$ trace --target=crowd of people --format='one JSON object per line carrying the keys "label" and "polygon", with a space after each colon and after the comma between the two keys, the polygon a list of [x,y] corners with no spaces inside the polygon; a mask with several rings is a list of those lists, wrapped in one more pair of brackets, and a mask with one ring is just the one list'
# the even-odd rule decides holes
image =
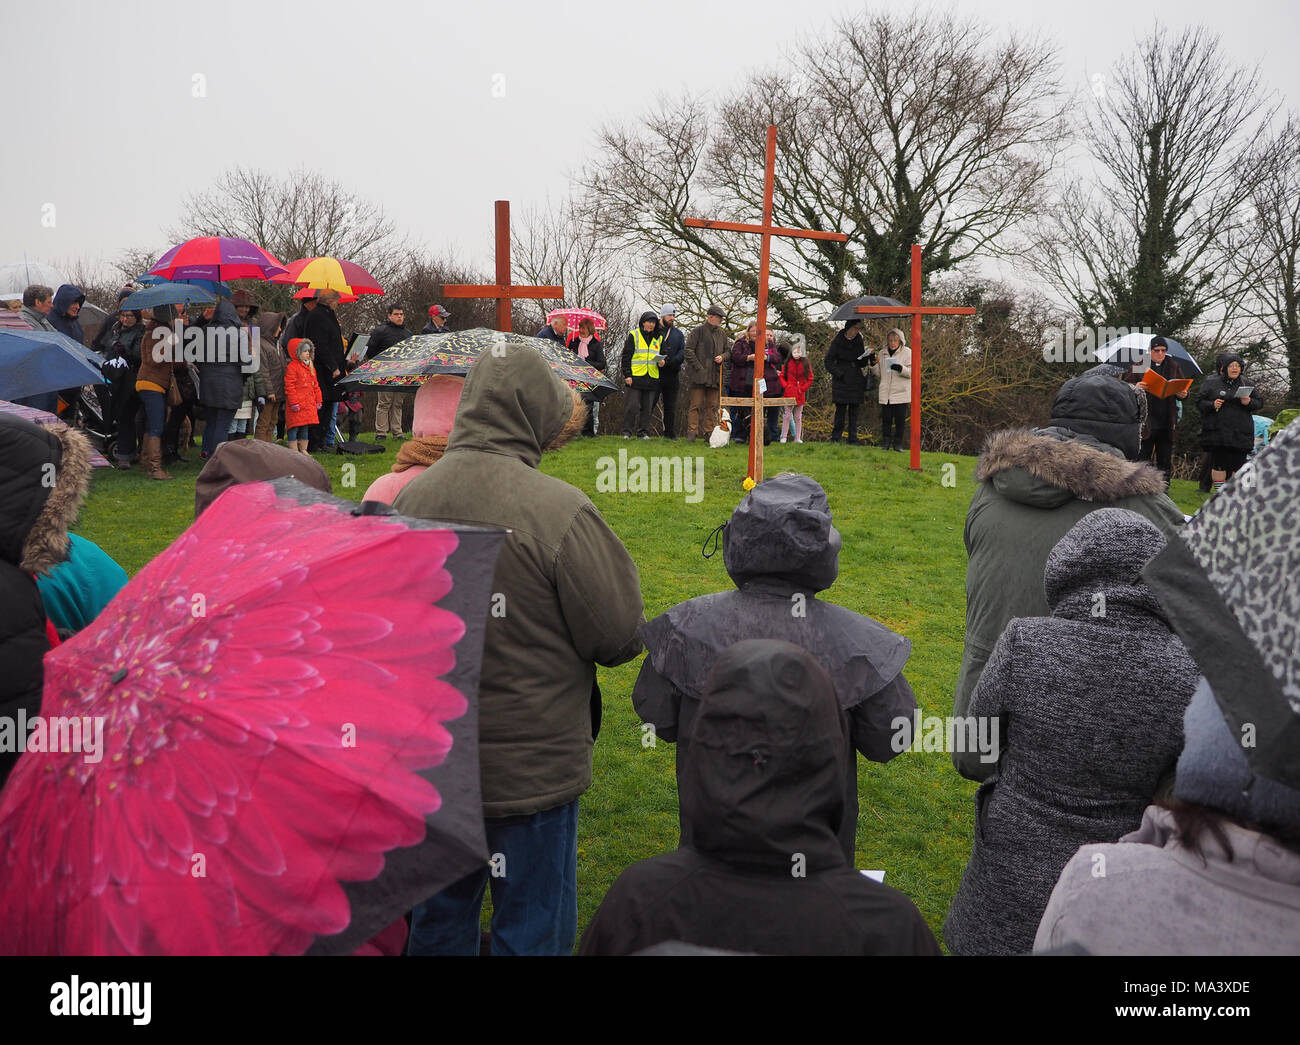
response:
{"label": "crowd of people", "polygon": [[[578,800],[590,786],[602,705],[596,670],[644,656],[632,703],[655,737],[676,745],[680,845],[626,869],[605,897],[580,944],[582,954],[633,953],[665,945],[736,953],[939,954],[939,944],[909,896],[857,872],[858,755],[883,765],[912,746],[917,702],[904,671],[913,650],[907,637],[822,597],[839,576],[841,543],[826,490],[807,476],[785,473],[756,485],[719,530],[724,563],[735,589],[686,600],[647,621],[636,563],[586,494],[539,469],[542,456],[592,428],[591,405],[557,377],[540,354],[515,344],[478,358],[466,378],[435,378],[416,393],[410,452],[365,494],[407,516],[505,529],[492,589],[511,610],[487,618],[478,688],[478,754],[487,845],[513,872],[475,871],[410,911],[405,954],[479,954],[481,905],[491,889],[490,954],[570,954],[577,943]],[[981,454],[965,528],[967,621],[953,716],[997,723],[995,758],[953,751],[956,772],[979,782],[972,853],[943,929],[952,953],[1282,953],[1300,948],[1300,790],[1255,770],[1234,731],[1243,687],[1295,671],[1295,649],[1269,645],[1295,623],[1294,590],[1240,540],[1248,525],[1277,527],[1300,491],[1300,430],[1290,429],[1253,463],[1270,481],[1231,484],[1189,523],[1166,493],[1166,475],[1140,457],[1163,441],[1145,388],[1125,383],[1125,368],[1103,365],[1062,385],[1045,428],[993,433]],[[0,713],[39,712],[44,653],[93,620],[126,577],[98,547],[67,534],[90,487],[89,446],[81,432],[0,415],[0,458],[11,463],[0,502]],[[328,291],[273,328],[289,357],[254,375],[199,369],[197,403],[207,410],[196,512],[233,484],[290,474],[328,491],[324,470],[300,454],[331,420],[347,358]],[[729,346],[720,308],[683,337],[671,307],[644,313],[625,341],[621,369],[631,404],[622,434],[644,436],[666,373],[684,370],[690,389],[690,439],[708,427],[726,357],[738,392],[759,355],[755,325]],[[143,316],[123,312],[97,342],[125,363],[113,393],[126,418],[135,399],[144,417],[141,458],[156,479],[178,364],[155,362],[180,317],[163,307]],[[885,407],[886,445],[901,449],[911,358],[900,330],[870,352],[856,323],[846,324],[827,353],[837,401],[836,436],[857,442],[857,413],[870,371]],[[1209,430],[1216,483],[1237,469],[1238,416],[1258,405],[1229,355],[1198,397],[1220,422]],[[1259,632],[1187,615],[1187,577],[1209,590],[1225,576],[1247,578]],[[227,437],[246,396],[269,415],[282,403],[289,448]],[[788,393],[813,381],[804,353],[769,342],[760,350]],[[596,365],[606,354],[593,326],[552,323],[541,332]],[[249,321],[252,305],[222,301],[186,323],[231,325]],[[403,310],[393,306],[370,340],[394,345],[404,337]],[[1225,667],[1226,633],[1263,673]],[[63,322],[76,322],[77,292],[60,288]],[[787,408],[782,436],[802,433],[798,405]],[[17,756],[0,753],[0,787]]]}

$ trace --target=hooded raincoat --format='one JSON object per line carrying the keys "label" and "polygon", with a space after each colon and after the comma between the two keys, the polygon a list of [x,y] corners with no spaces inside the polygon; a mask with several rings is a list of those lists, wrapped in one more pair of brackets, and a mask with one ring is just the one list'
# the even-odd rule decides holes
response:
{"label": "hooded raincoat", "polygon": [[[1106,506],[1130,509],[1152,522],[1167,538],[1183,524],[1183,514],[1165,492],[1164,476],[1155,466],[1126,459],[1119,446],[1131,446],[1136,457],[1140,422],[1138,402],[1130,386],[1109,377],[1075,378],[1062,387],[1051,428],[1032,430],[1011,430],[995,433],[986,442],[974,475],[979,483],[968,511],[964,535],[968,558],[965,650],[954,699],[954,716],[964,716],[983,667],[1006,624],[1014,617],[1045,617],[1051,613],[1042,582],[1049,552],[1084,515]],[[993,770],[971,753],[953,752],[954,764],[967,779],[982,780]],[[1075,383],[1086,381],[1098,386],[1078,389]]]}
{"label": "hooded raincoat", "polygon": [[572,802],[590,786],[595,723],[596,665],[613,666],[634,658],[642,649],[636,628],[644,621],[637,569],[626,549],[583,492],[538,470],[543,449],[578,434],[586,407],[533,348],[508,345],[504,354],[484,353],[468,372],[445,454],[398,494],[393,507],[406,516],[509,528],[497,565],[493,590],[500,598],[487,621],[479,696],[480,760],[485,817],[528,815]]}
{"label": "hooded raincoat", "polygon": [[824,955],[939,954],[937,943],[911,899],[893,889],[865,878],[846,861],[838,836],[846,811],[842,784],[848,763],[844,717],[834,685],[812,654],[790,643],[752,638],[732,646],[717,658],[690,725],[692,756],[680,778],[682,818],[692,840],[676,850],[630,866],[611,887],[583,937],[581,954],[631,954],[668,941],[741,953]]}
{"label": "hooded raincoat", "polygon": [[[854,749],[872,761],[885,762],[910,745],[915,699],[902,671],[911,653],[911,641],[867,617],[815,597],[833,584],[838,572],[839,532],[834,528],[825,491],[807,476],[783,475],[762,482],[743,499],[723,533],[724,562],[737,590],[705,595],[676,605],[640,629],[648,651],[632,696],[640,718],[654,725],[657,737],[677,743],[677,776],[680,791],[692,755],[689,737],[711,667],[728,647],[746,638],[789,641],[810,651],[827,672],[848,718],[841,786],[847,815],[839,826],[839,838],[846,863],[854,860],[858,805]],[[690,823],[683,813],[681,824],[683,845],[690,841]],[[905,719],[909,733],[900,738],[895,719]]]}

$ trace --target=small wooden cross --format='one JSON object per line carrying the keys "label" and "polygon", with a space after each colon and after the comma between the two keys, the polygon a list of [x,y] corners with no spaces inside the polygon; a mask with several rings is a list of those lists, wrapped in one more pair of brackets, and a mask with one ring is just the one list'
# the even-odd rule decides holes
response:
{"label": "small wooden cross", "polygon": [[753,393],[750,397],[720,396],[719,405],[748,406],[752,408],[750,433],[749,474],[757,484],[764,478],[762,409],[767,406],[794,405],[795,399],[788,397],[765,397],[760,390],[760,382],[764,381],[764,362],[766,351],[766,321],[771,241],[773,235],[845,242],[848,236],[839,233],[778,227],[772,224],[777,127],[771,124],[767,130],[763,219],[761,225],[691,218],[683,219],[684,226],[759,234],[761,238],[757,314],[758,326],[754,366]]}
{"label": "small wooden cross", "polygon": [[515,286],[510,283],[510,258],[511,244],[509,210],[509,201],[495,201],[495,267],[496,283],[489,285],[442,285],[443,296],[450,298],[482,299],[495,298],[497,302],[497,330],[511,332],[511,307],[513,299],[563,299],[564,293],[563,286]]}
{"label": "small wooden cross", "polygon": [[923,315],[975,315],[976,309],[972,307],[942,307],[921,305],[922,261],[920,245],[914,244],[911,249],[911,304],[907,306],[858,306],[855,311],[860,314],[875,315],[908,315],[912,316],[910,349],[912,354],[911,367],[910,468],[920,471],[920,401],[921,319]]}

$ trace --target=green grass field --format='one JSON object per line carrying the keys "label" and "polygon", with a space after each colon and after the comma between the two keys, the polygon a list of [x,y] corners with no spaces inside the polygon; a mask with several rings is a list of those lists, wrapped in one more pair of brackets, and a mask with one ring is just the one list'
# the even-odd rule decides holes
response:
{"label": "green grass field", "polygon": [[[766,472],[797,471],[823,484],[843,540],[839,579],[822,597],[873,617],[913,640],[913,654],[905,671],[926,714],[948,715],[963,648],[965,554],[961,535],[972,490],[975,458],[923,453],[921,472],[909,471],[905,453],[819,443],[768,446]],[[543,470],[584,490],[625,543],[639,569],[647,618],[682,600],[731,587],[719,555],[705,560],[700,548],[712,528],[727,520],[741,496],[747,458],[741,446],[712,451],[705,443],[624,441],[614,436],[578,441],[544,459]],[[887,870],[887,882],[911,896],[937,934],[969,853],[975,786],[957,776],[946,753],[904,753],[885,766],[859,761],[858,867]],[[677,845],[677,809],[673,745],[645,748],[630,697],[641,658],[619,668],[599,672],[605,703],[601,735],[595,748],[594,785],[582,799],[578,863],[580,932],[623,867]],[[193,488],[199,462],[194,448],[190,464],[171,467],[176,482],[151,482],[141,473],[98,468],[76,531],[96,542],[133,574],[177,536],[193,519]],[[689,504],[682,493],[597,493],[598,458],[626,447],[631,454],[690,454],[704,459],[703,499]],[[336,494],[355,499],[392,463],[392,449],[382,455],[318,457],[331,475]],[[1194,483],[1175,481],[1173,498],[1188,515],[1203,501]]]}

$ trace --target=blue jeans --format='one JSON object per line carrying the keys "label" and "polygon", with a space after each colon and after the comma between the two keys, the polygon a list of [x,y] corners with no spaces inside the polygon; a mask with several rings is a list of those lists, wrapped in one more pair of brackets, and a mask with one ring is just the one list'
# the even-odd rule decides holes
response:
{"label": "blue jeans", "polygon": [[217,447],[227,439],[228,429],[236,411],[232,409],[209,408],[207,410],[207,419],[203,433],[201,451],[203,455],[210,457]]}
{"label": "blue jeans", "polygon": [[336,415],[339,404],[338,402],[326,402],[319,414],[321,423],[323,427],[323,445],[327,448],[333,448],[335,444],[334,435],[334,428]]}
{"label": "blue jeans", "polygon": [[478,955],[480,944],[480,911],[486,887],[490,884],[493,907],[491,926],[491,951],[492,955],[571,955],[576,940],[577,926],[576,872],[578,805],[578,800],[533,815],[485,819],[486,838],[493,861],[414,908],[407,951],[408,955]]}
{"label": "blue jeans", "polygon": [[[145,435],[151,437],[162,437],[165,425],[166,398],[164,393],[145,389],[138,393],[144,408],[146,420],[145,427]],[[134,441],[133,431],[130,439]],[[133,417],[130,423],[134,424]]]}

